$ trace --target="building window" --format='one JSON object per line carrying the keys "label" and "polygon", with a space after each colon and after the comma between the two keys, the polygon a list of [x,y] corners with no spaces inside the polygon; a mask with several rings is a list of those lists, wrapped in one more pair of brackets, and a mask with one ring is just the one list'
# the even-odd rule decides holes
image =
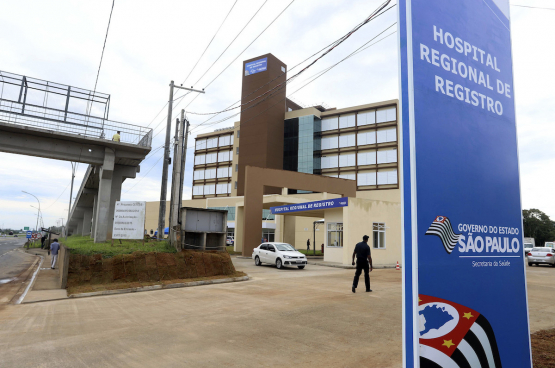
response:
{"label": "building window", "polygon": [[342,135],[339,136],[339,147],[342,148],[347,147],[351,147],[355,146],[355,135],[353,132],[352,134],[348,134]]}
{"label": "building window", "polygon": [[376,114],[375,110],[371,110],[373,111],[369,111],[358,113],[357,116],[357,126],[361,126],[375,124],[376,122]]}
{"label": "building window", "polygon": [[376,172],[374,171],[370,171],[366,172],[359,172],[357,176],[357,185],[360,186],[376,185]]}
{"label": "building window", "polygon": [[377,178],[377,185],[397,184],[397,169],[390,169],[388,170],[382,170],[378,171]]}
{"label": "building window", "polygon": [[230,176],[229,173],[229,167],[221,167],[217,169],[217,178],[225,178]]}
{"label": "building window", "polygon": [[221,184],[217,184],[216,187],[216,194],[225,194],[229,193],[228,190],[228,185],[227,183],[223,183]]}
{"label": "building window", "polygon": [[372,165],[376,164],[376,151],[372,150],[374,151],[368,151],[358,152],[358,166],[371,165]]}
{"label": "building window", "polygon": [[231,141],[232,135],[228,135],[224,136],[220,136],[219,141],[219,145],[220,147],[225,146],[227,146],[231,144]]}
{"label": "building window", "polygon": [[230,161],[231,151],[222,151],[218,152],[218,162],[221,162]]}
{"label": "building window", "polygon": [[238,172],[238,164],[236,164],[235,167],[235,172]]}
{"label": "building window", "polygon": [[396,128],[395,127],[391,128],[381,129],[377,131],[377,143],[393,142],[397,140],[396,135]]}
{"label": "building window", "polygon": [[376,249],[385,249],[386,247],[386,243],[385,230],[386,228],[385,223],[373,223],[373,248]]}
{"label": "building window", "polygon": [[358,146],[366,145],[371,144],[375,144],[376,142],[376,135],[375,131],[371,131],[367,132],[364,132],[358,133]]}
{"label": "building window", "polygon": [[338,129],[338,117],[336,116],[334,117],[326,118],[322,119],[322,123],[321,128],[322,131],[334,130]]}
{"label": "building window", "polygon": [[338,156],[336,155],[332,155],[334,156],[323,156],[321,159],[321,167],[322,169],[333,168],[337,168],[338,166]]}
{"label": "building window", "polygon": [[397,149],[395,148],[393,149],[379,150],[377,153],[377,162],[378,164],[389,163],[393,163],[397,162]]}
{"label": "building window", "polygon": [[328,241],[327,246],[330,247],[343,247],[343,223],[328,223],[327,226],[327,239]]}
{"label": "building window", "polygon": [[205,170],[205,179],[215,179],[216,177],[216,169],[209,169]]}
{"label": "building window", "polygon": [[215,193],[215,184],[208,184],[204,186],[204,195],[214,195]]}
{"label": "building window", "polygon": [[203,185],[196,185],[194,186],[193,187],[193,195],[203,195],[203,191],[204,187]]}
{"label": "building window", "polygon": [[339,178],[343,179],[352,180],[356,180],[356,175],[353,171],[353,173],[343,173],[339,174]]}
{"label": "building window", "polygon": [[238,130],[237,133],[237,138],[240,138],[240,130]]}
{"label": "building window", "polygon": [[195,156],[195,165],[205,164],[206,162],[206,155],[202,154],[204,155],[199,155]]}
{"label": "building window", "polygon": [[376,114],[377,122],[378,123],[396,121],[396,107],[391,107],[387,108],[379,109]]}
{"label": "building window", "polygon": [[235,189],[237,189],[237,181],[235,181],[234,188]]}
{"label": "building window", "polygon": [[206,149],[206,139],[201,139],[203,140],[197,140],[196,143],[196,150]]}
{"label": "building window", "polygon": [[237,147],[236,150],[236,154],[239,155],[239,147]]}
{"label": "building window", "polygon": [[203,180],[205,175],[205,170],[195,170],[194,173],[194,180]]}
{"label": "building window", "polygon": [[344,167],[355,166],[355,155],[354,153],[352,154],[343,154],[339,156],[339,167]]}
{"label": "building window", "polygon": [[217,159],[217,153],[213,152],[215,153],[206,154],[206,164],[215,163]]}
{"label": "building window", "polygon": [[350,114],[352,115],[346,115],[340,116],[339,121],[339,128],[347,128],[354,127],[355,125],[355,114]]}
{"label": "building window", "polygon": [[213,137],[215,138],[211,138],[207,139],[207,146],[206,146],[208,149],[217,147],[218,143],[218,137]]}

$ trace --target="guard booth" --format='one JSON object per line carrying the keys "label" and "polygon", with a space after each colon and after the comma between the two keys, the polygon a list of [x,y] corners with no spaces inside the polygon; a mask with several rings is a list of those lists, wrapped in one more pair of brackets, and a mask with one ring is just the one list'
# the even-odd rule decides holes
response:
{"label": "guard booth", "polygon": [[186,207],[180,208],[181,214],[181,224],[180,239],[176,243],[176,248],[178,251],[184,249],[207,250],[215,250],[224,251],[226,246],[227,224],[227,210],[218,210]]}

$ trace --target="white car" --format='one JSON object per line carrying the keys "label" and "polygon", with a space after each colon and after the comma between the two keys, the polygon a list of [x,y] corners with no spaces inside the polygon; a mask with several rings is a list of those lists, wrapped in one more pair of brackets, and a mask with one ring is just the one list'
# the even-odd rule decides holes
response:
{"label": "white car", "polygon": [[528,265],[531,266],[535,263],[537,265],[541,263],[550,264],[551,266],[555,266],[555,253],[553,248],[542,247],[540,248],[533,248],[528,254]]}
{"label": "white car", "polygon": [[252,257],[255,262],[255,265],[259,266],[264,263],[271,264],[275,264],[278,269],[289,266],[290,267],[296,266],[300,269],[304,269],[307,263],[305,255],[299,252],[292,246],[290,244],[277,242],[269,242],[267,243],[263,243],[256,247],[253,251]]}

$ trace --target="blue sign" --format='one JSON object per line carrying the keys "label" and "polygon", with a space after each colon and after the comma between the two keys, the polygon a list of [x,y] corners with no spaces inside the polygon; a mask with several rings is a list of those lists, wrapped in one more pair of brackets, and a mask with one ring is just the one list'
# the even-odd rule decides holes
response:
{"label": "blue sign", "polygon": [[26,234],[26,238],[28,239],[32,237],[32,231],[27,231]]}
{"label": "blue sign", "polygon": [[403,234],[404,265],[403,270],[404,366],[475,367],[531,367],[531,356],[526,287],[514,94],[509,5],[509,0],[400,0],[399,5],[400,63],[402,132]]}
{"label": "blue sign", "polygon": [[271,214],[277,215],[294,212],[319,210],[335,208],[344,207],[348,206],[348,197],[341,197],[343,198],[330,199],[318,201],[301,203],[297,204],[292,204],[274,207],[270,207]]}
{"label": "blue sign", "polygon": [[251,75],[254,74],[268,70],[267,69],[267,58],[261,58],[263,59],[256,60],[245,64],[245,76]]}

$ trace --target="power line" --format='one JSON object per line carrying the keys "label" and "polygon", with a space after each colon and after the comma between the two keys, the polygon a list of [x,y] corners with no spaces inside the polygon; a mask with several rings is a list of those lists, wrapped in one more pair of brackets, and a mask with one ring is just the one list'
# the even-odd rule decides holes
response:
{"label": "power line", "polygon": [[224,50],[210,66],[195,83],[195,85],[199,83],[199,82],[208,72],[228,49],[234,42],[260,11],[264,6],[267,2],[269,0],[266,0],[259,8],[235,37],[228,45]]}
{"label": "power line", "polygon": [[231,12],[235,6],[238,0],[236,0],[233,4],[231,8],[222,22],[218,28],[216,32],[197,61],[185,79],[183,83],[183,85],[194,70],[201,59],[211,44],[223,25],[227,19]]}
{"label": "power line", "polygon": [[301,74],[307,70],[342,43],[346,40],[353,34],[369,22],[382,10],[387,6],[390,0],[388,0],[377,9],[368,16],[365,20],[339,39],[327,50],[321,55],[306,66],[300,71],[287,79],[284,82],[280,83],[271,89],[248,101],[237,106],[230,108],[225,109],[217,112],[205,113],[199,113],[195,112],[187,111],[188,114],[197,115],[212,115],[224,112],[233,110],[252,103],[257,100],[268,94],[270,94],[275,90],[280,90],[283,85],[288,83]]}
{"label": "power line", "polygon": [[[208,88],[216,79],[232,65],[232,63],[236,61],[238,57],[244,53],[265,31],[287,10],[293,3],[296,0],[292,0],[272,21],[252,42],[242,51],[213,79],[206,85],[204,89]],[[194,102],[199,95],[197,95],[184,107],[186,108],[192,103]]]}
{"label": "power line", "polygon": [[[377,35],[362,45],[350,54],[338,62],[327,68],[313,75],[305,80],[311,80],[299,88],[288,96],[291,96],[313,82],[327,72],[344,61],[357,54],[378,43],[396,33],[396,31],[393,32],[373,43],[369,45],[368,44],[374,40],[386,31],[392,27],[397,23],[395,22],[390,26],[385,29]],[[285,97],[269,107],[264,110],[252,118],[240,123],[243,125],[256,117],[257,117],[269,109],[284,101],[288,97]],[[235,114],[227,117],[215,122],[210,123],[210,125],[214,125],[230,119],[240,114],[239,112]],[[264,100],[260,101],[256,104],[246,109],[251,109],[272,96],[267,96]]]}

